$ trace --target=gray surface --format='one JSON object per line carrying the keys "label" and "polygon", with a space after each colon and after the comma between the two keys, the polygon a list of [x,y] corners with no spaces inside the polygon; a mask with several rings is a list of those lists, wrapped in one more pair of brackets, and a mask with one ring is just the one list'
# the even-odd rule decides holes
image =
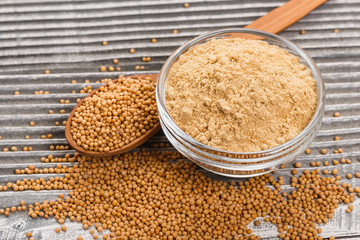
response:
{"label": "gray surface", "polygon": [[[84,94],[71,94],[72,89],[78,91],[87,85],[84,80],[89,79],[93,87],[99,86],[93,82],[106,77],[115,77],[120,73],[98,73],[101,65],[111,66],[113,58],[118,58],[124,74],[140,73],[133,68],[137,65],[145,65],[145,72],[157,72],[166,58],[176,47],[200,33],[226,27],[242,27],[285,1],[250,1],[224,1],[220,0],[198,1],[190,1],[190,8],[183,8],[183,2],[175,1],[106,1],[34,0],[22,1],[2,0],[0,4],[0,137],[0,148],[16,146],[20,149],[24,146],[33,146],[34,152],[0,152],[0,184],[26,177],[13,174],[14,169],[27,167],[31,163],[38,167],[51,165],[40,162],[40,157],[51,154],[61,156],[74,151],[50,151],[48,146],[65,144],[63,126],[54,126],[55,121],[65,121],[77,98],[85,96]],[[341,173],[360,171],[360,163],[357,161],[360,155],[360,0],[331,0],[281,34],[303,47],[317,62],[326,82],[327,95],[326,100],[326,112],[321,131],[312,146],[312,154],[299,157],[305,168],[309,168],[309,162],[313,160],[325,161],[345,157],[353,160],[352,165],[338,165]],[[73,239],[80,234],[89,237],[76,223],[67,223],[68,229],[67,234],[55,235],[54,230],[57,225],[53,220],[30,220],[25,213],[17,214],[7,218],[0,216],[0,239],[24,239],[24,232],[33,228],[36,239]],[[331,221],[323,227],[323,237],[334,235],[348,239],[360,239],[360,202],[357,197],[354,211],[350,214],[345,214],[345,207],[340,207]],[[56,198],[60,191],[45,191],[37,193],[31,191],[17,192],[0,192],[0,207],[7,207],[25,198],[28,202]],[[255,233],[259,234],[265,239],[274,239],[277,234],[274,227],[262,223],[260,228],[254,228]],[[166,138],[159,133],[151,142],[166,142]],[[49,90],[51,95],[32,95],[37,90]],[[142,56],[152,56],[152,61],[148,63],[141,63]],[[343,148],[344,154],[330,154],[334,148]],[[40,139],[40,135],[53,133],[54,139]],[[280,175],[289,176],[290,168],[277,171]],[[321,148],[327,148],[330,153],[325,156],[318,153]],[[72,103],[66,105],[58,103],[60,99],[70,99]],[[360,185],[359,178],[345,181]],[[339,110],[341,117],[333,119],[332,114]],[[36,127],[29,127],[29,121],[36,121]],[[332,140],[337,134],[342,140],[336,142]],[[136,48],[136,53],[130,55],[129,48]],[[45,69],[52,71],[50,75],[42,74]],[[65,109],[68,114],[58,114],[60,109]],[[56,113],[49,116],[48,109],[53,109]],[[298,34],[301,29],[307,30],[305,35]],[[107,46],[100,45],[103,40],[109,41]],[[17,96],[13,95],[13,91],[20,91],[21,95]],[[172,29],[178,29],[180,34],[173,34]],[[151,43],[151,38],[157,38],[157,43]],[[73,79],[78,80],[78,84],[70,84]],[[32,139],[24,140],[25,135],[30,135]],[[339,33],[334,33],[333,29],[338,29]]]}

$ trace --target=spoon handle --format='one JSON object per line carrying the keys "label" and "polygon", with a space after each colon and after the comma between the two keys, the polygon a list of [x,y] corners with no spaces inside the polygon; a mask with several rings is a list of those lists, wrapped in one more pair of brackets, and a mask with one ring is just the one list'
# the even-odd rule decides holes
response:
{"label": "spoon handle", "polygon": [[265,31],[271,33],[276,33],[280,32],[286,28],[290,26],[305,16],[313,10],[328,0],[291,0],[283,5],[271,11],[262,17],[259,18],[245,27],[247,28]]}

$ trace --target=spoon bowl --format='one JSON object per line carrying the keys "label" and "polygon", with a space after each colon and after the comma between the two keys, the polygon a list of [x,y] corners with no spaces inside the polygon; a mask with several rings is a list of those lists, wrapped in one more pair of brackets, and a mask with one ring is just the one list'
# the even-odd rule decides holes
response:
{"label": "spoon bowl", "polygon": [[[71,122],[74,115],[78,107],[82,105],[86,98],[90,97],[99,91],[99,87],[93,91],[87,96],[81,100],[78,104],[71,112],[66,123],[65,132],[65,136],[67,141],[73,149],[85,156],[99,157],[103,157],[116,155],[127,152],[134,149],[144,143],[160,130],[160,123],[159,121],[151,128],[138,138],[124,146],[120,148],[111,151],[105,152],[99,152],[95,151],[87,150],[77,144],[73,138],[71,132]],[[137,79],[138,78],[147,79],[152,81],[156,83],[158,74],[150,74],[146,75],[141,75],[125,76],[128,77]],[[119,80],[117,78],[111,82],[115,83]],[[109,85],[108,84],[102,85],[104,86]]]}

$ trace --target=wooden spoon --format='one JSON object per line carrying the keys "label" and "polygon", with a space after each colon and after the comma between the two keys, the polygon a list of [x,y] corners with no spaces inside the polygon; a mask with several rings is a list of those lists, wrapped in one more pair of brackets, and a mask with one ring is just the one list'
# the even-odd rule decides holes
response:
{"label": "wooden spoon", "polygon": [[[82,105],[86,98],[90,97],[100,90],[98,88],[90,93],[90,94],[81,100],[75,108],[71,112],[66,123],[65,131],[65,135],[66,139],[72,148],[83,155],[95,157],[100,157],[111,156],[127,152],[139,146],[145,142],[149,139],[156,133],[160,130],[160,123],[158,122],[150,129],[146,133],[135,139],[135,140],[124,146],[115,150],[107,152],[98,152],[85,149],[77,144],[74,140],[71,133],[71,122],[72,118],[78,107]],[[156,83],[158,74],[150,74],[146,75],[138,75],[128,76],[131,78],[135,78],[135,79],[139,78],[148,79]],[[118,79],[112,80],[115,84],[118,80]],[[104,85],[105,87],[108,83]]]}
{"label": "wooden spoon", "polygon": [[[269,32],[270,33],[278,33],[296,22],[313,10],[328,0],[291,0],[283,5],[271,11],[264,16],[259,18],[252,23],[246,26],[245,28],[255,29]],[[87,156],[99,157],[117,155],[131,150],[141,145],[153,136],[160,128],[160,123],[158,122],[154,127],[150,129],[143,135],[121,148],[107,152],[98,152],[87,150],[78,145],[73,139],[70,131],[72,118],[77,108],[83,103],[85,99],[91,96],[100,89],[96,89],[86,97],[80,101],[76,107],[71,112],[66,124],[65,135],[68,142],[75,150]],[[132,78],[147,78],[154,82],[157,81],[158,74],[150,74],[146,75],[137,75],[129,76]],[[117,83],[117,79],[112,81]],[[235,37],[233,35],[229,37]]]}

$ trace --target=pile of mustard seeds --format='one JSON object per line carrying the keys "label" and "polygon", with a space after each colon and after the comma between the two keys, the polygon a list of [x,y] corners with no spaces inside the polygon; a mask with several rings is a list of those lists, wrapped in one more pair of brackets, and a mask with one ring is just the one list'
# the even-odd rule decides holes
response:
{"label": "pile of mustard seeds", "polygon": [[72,119],[71,126],[71,133],[73,138],[77,144],[87,150],[102,152],[112,151],[128,144],[140,137],[155,125],[158,121],[157,110],[155,96],[155,83],[150,80],[144,79],[136,79],[121,77],[116,83],[110,82],[106,85],[100,88],[99,91],[90,97],[86,98],[82,105],[78,107]]}
{"label": "pile of mustard seeds", "polygon": [[170,71],[165,93],[167,110],[174,121],[183,131],[198,141],[212,147],[225,150],[239,152],[251,152],[269,149],[285,143],[299,134],[310,122],[315,112],[317,105],[317,99],[316,82],[308,68],[300,62],[299,58],[279,47],[260,40],[250,40],[235,38],[212,40],[201,45],[194,46],[181,56],[172,67]]}
{"label": "pile of mustard seeds", "polygon": [[[35,179],[8,184],[9,189],[19,190],[20,186],[28,186],[32,189],[66,189],[70,191],[68,196],[60,194],[58,199],[27,205],[22,201],[19,207],[15,206],[0,210],[0,214],[8,216],[11,212],[27,210],[30,217],[53,217],[63,226],[68,221],[80,222],[92,235],[94,239],[247,239],[262,239],[252,233],[249,224],[253,222],[258,227],[261,221],[270,222],[276,225],[281,239],[323,239],[320,235],[322,231],[321,226],[334,217],[335,209],[341,204],[349,204],[349,209],[354,209],[352,204],[357,194],[351,185],[340,185],[341,176],[321,177],[318,169],[312,171],[306,170],[298,177],[293,176],[291,180],[292,191],[284,191],[281,186],[285,183],[283,177],[276,179],[270,174],[251,178],[247,181],[232,182],[228,183],[212,180],[196,170],[196,166],[192,162],[181,160],[180,153],[168,151],[142,151],[123,154],[118,156],[99,158],[94,158],[77,155],[72,157],[67,156],[63,159],[57,158],[56,162],[75,162],[74,166],[63,169],[59,163],[55,170],[65,173],[63,177],[56,177],[49,180]],[[43,158],[44,162],[52,161],[55,157]],[[30,171],[37,171],[33,166],[29,166]],[[60,230],[55,232],[61,234]]]}

